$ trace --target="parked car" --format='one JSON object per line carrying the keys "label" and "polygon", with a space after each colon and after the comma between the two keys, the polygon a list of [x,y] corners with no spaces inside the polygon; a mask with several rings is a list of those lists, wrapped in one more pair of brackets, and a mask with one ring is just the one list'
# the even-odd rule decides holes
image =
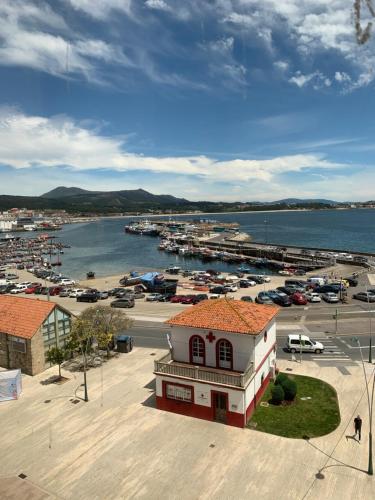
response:
{"label": "parked car", "polygon": [[160,302],[169,302],[174,295],[175,294],[169,293],[165,294],[159,294],[160,296],[161,297],[157,300]]}
{"label": "parked car", "polygon": [[116,308],[133,308],[135,304],[133,299],[123,298],[119,298],[121,299],[117,299],[111,302],[110,306]]}
{"label": "parked car", "polygon": [[151,302],[155,302],[159,301],[162,297],[163,296],[159,293],[151,293],[147,295],[146,300],[146,301]]}
{"label": "parked car", "polygon": [[276,288],[276,291],[284,293],[289,296],[294,294],[295,292],[296,294],[296,289],[292,287],[281,286]]}
{"label": "parked car", "polygon": [[302,280],[290,279],[286,279],[285,282],[285,286],[289,286],[292,285],[303,288],[304,289],[306,288],[307,282]]}
{"label": "parked car", "polygon": [[50,287],[49,292],[50,295],[52,296],[56,296],[60,294],[60,291],[64,288],[60,286],[53,286],[55,287]]}
{"label": "parked car", "polygon": [[200,302],[204,300],[207,300],[208,299],[208,295],[206,294],[198,294],[195,296],[197,301]]}
{"label": "parked car", "polygon": [[375,295],[373,292],[367,291],[369,292],[361,292],[354,294],[353,295],[353,299],[355,299],[370,303],[375,302]]}
{"label": "parked car", "polygon": [[17,279],[20,277],[16,274],[12,273],[6,273],[4,277],[7,279],[12,280]]}
{"label": "parked car", "polygon": [[225,291],[223,286],[214,286],[216,287],[212,287],[210,290],[211,293],[220,295],[221,294],[225,294]]}
{"label": "parked car", "polygon": [[308,301],[305,295],[299,292],[296,292],[290,296],[290,300],[291,300],[293,304],[300,305],[306,305]]}
{"label": "parked car", "polygon": [[84,292],[76,297],[76,301],[79,302],[97,302],[98,300],[98,296],[96,292]]}
{"label": "parked car", "polygon": [[249,275],[248,277],[247,275],[247,280],[249,280],[255,282],[257,284],[261,284],[265,283],[265,281],[262,276],[257,276]]}
{"label": "parked car", "polygon": [[253,300],[251,296],[242,296],[240,300],[247,302],[251,302],[252,304]]}
{"label": "parked car", "polygon": [[131,294],[134,299],[141,299],[146,297],[147,296],[143,293],[139,292],[135,292]]}
{"label": "parked car", "polygon": [[255,302],[259,304],[273,304],[273,301],[267,292],[260,292],[256,298],[255,297]]}
{"label": "parked car", "polygon": [[[336,294],[340,292],[340,285],[326,285],[322,286],[318,286],[314,288],[314,292],[321,294],[330,293],[332,293]],[[342,289],[344,288],[343,286]]]}
{"label": "parked car", "polygon": [[109,296],[109,295],[108,291],[100,291],[98,294],[98,298],[101,300],[107,299]]}
{"label": "parked car", "polygon": [[357,287],[358,283],[358,279],[357,279],[353,277],[346,277],[345,279],[348,283],[350,287]]}
{"label": "parked car", "polygon": [[291,306],[292,303],[290,299],[287,295],[282,292],[279,292],[275,290],[270,290],[266,292],[273,302],[274,303],[283,307],[286,307]]}
{"label": "parked car", "polygon": [[69,297],[74,298],[78,297],[80,295],[85,292],[85,289],[72,289],[69,295]]}
{"label": "parked car", "polygon": [[339,302],[339,298],[336,293],[332,292],[327,292],[322,294],[321,295],[322,299],[328,303],[335,303]]}
{"label": "parked car", "polygon": [[28,288],[27,285],[20,284],[18,285],[9,292],[12,294],[17,294],[25,292],[27,289]]}
{"label": "parked car", "polygon": [[119,291],[126,290],[122,287],[116,287],[114,288],[109,290],[108,292],[109,296],[115,296]]}
{"label": "parked car", "polygon": [[248,288],[250,285],[248,280],[245,280],[241,279],[239,283],[240,288]]}
{"label": "parked car", "polygon": [[65,278],[61,278],[56,282],[59,284],[63,286],[71,285],[75,285],[75,281],[71,279]]}
{"label": "parked car", "polygon": [[41,287],[37,287],[34,292],[35,295],[47,295],[48,291],[49,291],[49,287],[39,286]]}
{"label": "parked car", "polygon": [[238,291],[238,287],[236,285],[232,284],[228,285],[225,285],[223,288],[225,293],[230,292],[234,292]]}
{"label": "parked car", "polygon": [[173,303],[181,303],[181,302],[185,296],[186,295],[175,295],[171,297],[170,302]]}
{"label": "parked car", "polygon": [[59,296],[62,297],[69,297],[70,291],[70,289],[66,288],[62,288],[59,293]]}
{"label": "parked car", "polygon": [[293,353],[300,352],[301,350],[304,352],[313,352],[319,354],[324,352],[324,346],[322,343],[315,341],[311,339],[305,335],[293,334],[289,334],[287,340],[286,346],[287,350]]}
{"label": "parked car", "polygon": [[39,282],[39,284],[33,284],[28,287],[25,291],[26,294],[35,294],[36,289],[40,288],[42,286]]}
{"label": "parked car", "polygon": [[311,291],[312,292],[307,292],[305,295],[308,301],[314,303],[314,302],[316,303],[321,302],[321,298],[319,294]]}
{"label": "parked car", "polygon": [[192,294],[190,295],[185,295],[182,299],[180,303],[185,304],[195,304],[199,302],[200,301],[196,299],[196,295],[192,295]]}

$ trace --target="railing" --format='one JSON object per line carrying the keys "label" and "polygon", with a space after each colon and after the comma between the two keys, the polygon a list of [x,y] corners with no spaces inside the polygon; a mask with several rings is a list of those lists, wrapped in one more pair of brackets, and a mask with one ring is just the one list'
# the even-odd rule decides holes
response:
{"label": "railing", "polygon": [[238,387],[245,387],[248,381],[251,377],[253,373],[253,362],[244,373],[235,373],[221,372],[217,369],[204,368],[195,366],[189,366],[185,364],[176,362],[171,359],[171,355],[169,352],[166,356],[155,362],[155,372],[160,374],[171,375],[187,378],[199,380]]}

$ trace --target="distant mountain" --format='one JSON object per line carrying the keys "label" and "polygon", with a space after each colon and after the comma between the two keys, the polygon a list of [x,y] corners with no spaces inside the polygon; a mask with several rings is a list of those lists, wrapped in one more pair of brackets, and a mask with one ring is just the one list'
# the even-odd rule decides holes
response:
{"label": "distant mountain", "polygon": [[114,191],[90,191],[75,187],[60,186],[38,197],[12,196],[4,195],[0,197],[0,210],[7,210],[13,207],[35,209],[63,209],[70,213],[83,214],[139,213],[156,212],[166,212],[170,211],[177,212],[191,211],[212,212],[245,211],[274,210],[288,209],[292,206],[299,208],[325,208],[338,205],[335,201],[320,199],[304,199],[291,198],[270,202],[221,202],[199,201],[195,202],[169,195],[156,195],[142,189]]}
{"label": "distant mountain", "polygon": [[270,203],[273,204],[285,204],[290,205],[311,204],[317,204],[332,205],[336,205],[339,203],[338,202],[330,200],[324,199],[302,199],[292,198],[288,198],[286,199],[278,200]]}
{"label": "distant mountain", "polygon": [[48,192],[41,195],[42,198],[46,198],[53,199],[62,198],[76,195],[81,194],[86,194],[93,193],[95,192],[85,190],[77,187],[68,187],[60,186]]}

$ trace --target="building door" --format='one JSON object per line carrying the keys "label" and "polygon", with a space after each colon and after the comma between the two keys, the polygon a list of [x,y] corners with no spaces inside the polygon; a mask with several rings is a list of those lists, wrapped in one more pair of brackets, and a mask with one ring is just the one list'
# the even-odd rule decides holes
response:
{"label": "building door", "polygon": [[225,423],[226,423],[227,419],[227,401],[228,395],[225,393],[214,392],[213,394],[214,416],[214,420],[218,422]]}

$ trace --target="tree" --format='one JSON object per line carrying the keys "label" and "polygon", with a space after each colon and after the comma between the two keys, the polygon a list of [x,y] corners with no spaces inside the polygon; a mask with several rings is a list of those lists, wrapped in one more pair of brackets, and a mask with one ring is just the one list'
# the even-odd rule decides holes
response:
{"label": "tree", "polygon": [[129,318],[123,312],[110,307],[111,306],[104,306],[100,305],[98,306],[94,306],[87,309],[81,313],[80,318],[82,320],[88,325],[92,333],[98,344],[99,348],[107,350],[107,356],[109,356],[110,344],[112,343],[115,336],[128,329],[132,326],[133,321]]}
{"label": "tree", "polygon": [[293,401],[295,398],[297,391],[297,385],[295,381],[289,378],[285,379],[281,384],[284,391],[285,399],[288,401]]}
{"label": "tree", "polygon": [[274,385],[271,390],[272,400],[271,398],[272,403],[277,405],[281,404],[284,399],[284,391],[282,386],[280,385]]}
{"label": "tree", "polygon": [[59,379],[61,379],[61,365],[65,360],[66,353],[65,350],[59,347],[55,346],[56,347],[52,347],[47,351],[46,356],[47,361],[54,365],[57,364],[59,369]]}
{"label": "tree", "polygon": [[86,374],[87,364],[87,355],[92,349],[93,342],[94,338],[94,331],[90,322],[82,318],[82,314],[74,320],[68,341],[71,346],[77,346],[83,358],[84,382],[84,399],[87,403],[88,399],[87,376]]}

